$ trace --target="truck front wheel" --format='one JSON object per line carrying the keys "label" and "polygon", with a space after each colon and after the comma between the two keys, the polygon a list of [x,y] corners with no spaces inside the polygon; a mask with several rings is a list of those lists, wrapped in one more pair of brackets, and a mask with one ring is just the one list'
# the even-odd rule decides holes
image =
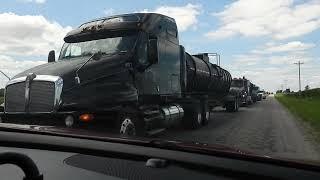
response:
{"label": "truck front wheel", "polygon": [[143,124],[143,120],[142,118],[139,122],[139,119],[136,114],[126,113],[122,115],[121,114],[118,123],[117,129],[118,129],[120,134],[122,135],[129,136],[144,136],[145,134],[145,130]]}

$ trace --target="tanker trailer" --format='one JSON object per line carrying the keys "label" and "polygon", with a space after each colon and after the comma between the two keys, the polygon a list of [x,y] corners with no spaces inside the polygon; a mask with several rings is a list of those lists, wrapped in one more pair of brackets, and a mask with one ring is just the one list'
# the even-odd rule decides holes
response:
{"label": "tanker trailer", "polygon": [[[230,89],[232,78],[230,73],[224,69],[217,65],[209,62],[209,54],[217,54],[215,53],[203,53],[197,54],[192,56],[187,53],[187,57],[186,61],[187,65],[187,71],[189,83],[188,82],[187,87],[188,93],[199,94],[208,94],[209,110],[217,106],[221,106],[225,107],[228,112],[234,112],[238,111],[240,102],[240,91],[236,89]],[[220,62],[220,56],[219,59]]]}
{"label": "tanker trailer", "polygon": [[[128,135],[151,135],[162,131],[168,128],[182,125],[188,128],[195,129],[207,124],[210,118],[210,107],[215,106],[228,95],[231,81],[230,73],[218,66],[210,63],[205,55],[199,56],[193,56],[186,52],[179,42],[177,26],[174,19],[160,14],[150,13],[134,13],[128,14],[111,16],[90,21],[83,24],[68,33],[64,38],[65,42],[61,49],[58,59],[56,60],[54,51],[49,52],[48,63],[30,69],[18,74],[9,81],[5,88],[5,96],[4,111],[0,115],[5,122],[12,122],[16,119],[23,118],[25,123],[63,125],[69,127],[79,127],[99,124],[108,131],[110,127],[118,133]],[[24,118],[25,116],[31,117],[31,122]]]}

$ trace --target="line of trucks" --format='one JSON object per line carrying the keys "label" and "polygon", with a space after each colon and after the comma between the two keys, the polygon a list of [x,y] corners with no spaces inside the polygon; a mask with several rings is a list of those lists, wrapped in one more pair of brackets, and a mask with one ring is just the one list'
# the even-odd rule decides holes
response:
{"label": "line of trucks", "polygon": [[228,112],[237,112],[240,105],[249,105],[261,99],[259,93],[259,88],[245,78],[232,78],[230,73],[216,64],[210,63],[208,53],[202,53],[194,55],[189,54],[179,42],[177,26],[174,19],[160,14],[150,13],[133,13],[108,17],[94,20],[83,24],[66,35],[57,62],[54,51],[49,52],[47,63],[22,72],[13,77],[7,84],[5,88],[5,101],[0,114],[1,121],[10,123],[17,119],[22,119],[26,122],[38,118],[42,121],[49,120],[57,124],[61,122],[67,127],[71,127],[96,122],[101,123],[105,126],[113,125],[119,133],[127,135],[151,135],[162,131],[168,128],[182,125],[185,127],[195,129],[208,124],[210,117],[210,110],[217,106],[224,106]]}

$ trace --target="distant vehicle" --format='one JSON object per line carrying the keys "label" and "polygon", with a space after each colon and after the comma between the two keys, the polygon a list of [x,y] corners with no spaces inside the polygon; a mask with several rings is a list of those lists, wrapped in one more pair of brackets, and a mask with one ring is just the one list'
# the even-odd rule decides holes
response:
{"label": "distant vehicle", "polygon": [[257,102],[258,100],[258,93],[260,90],[260,88],[254,84],[251,83],[251,87],[250,87],[252,90],[252,99],[253,103]]}
{"label": "distant vehicle", "polygon": [[265,99],[266,99],[267,94],[265,93],[263,93],[262,98]]}
{"label": "distant vehicle", "polygon": [[251,93],[252,95],[252,89],[250,88],[251,84],[251,82],[247,79],[244,77],[242,78],[234,78],[232,81],[230,91],[235,90],[240,91],[240,96],[241,104],[244,106],[249,105],[253,103]]}
{"label": "distant vehicle", "polygon": [[262,100],[264,95],[264,91],[260,91],[259,90],[258,94],[257,98],[258,96],[257,100],[260,101]]}
{"label": "distant vehicle", "polygon": [[283,92],[286,93],[290,93],[290,91],[291,93],[290,88],[288,88]]}

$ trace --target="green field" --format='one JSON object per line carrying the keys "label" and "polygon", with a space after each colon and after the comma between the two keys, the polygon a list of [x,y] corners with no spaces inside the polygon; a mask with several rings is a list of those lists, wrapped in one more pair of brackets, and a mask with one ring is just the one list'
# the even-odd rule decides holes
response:
{"label": "green field", "polygon": [[300,97],[297,93],[287,94],[277,94],[275,95],[276,99],[285,106],[295,115],[299,117],[303,120],[309,123],[314,130],[320,135],[320,89],[316,90],[313,90],[309,92],[308,91],[304,92],[303,91],[301,96]]}

